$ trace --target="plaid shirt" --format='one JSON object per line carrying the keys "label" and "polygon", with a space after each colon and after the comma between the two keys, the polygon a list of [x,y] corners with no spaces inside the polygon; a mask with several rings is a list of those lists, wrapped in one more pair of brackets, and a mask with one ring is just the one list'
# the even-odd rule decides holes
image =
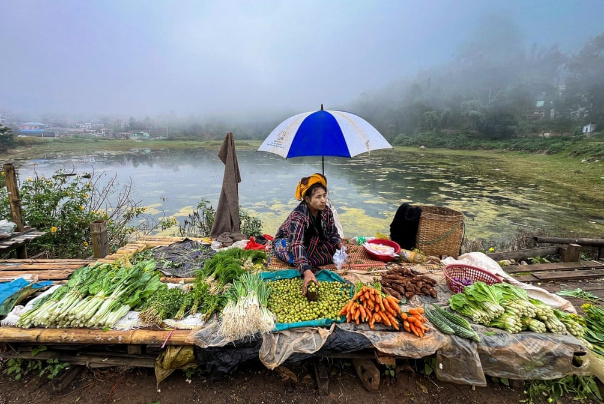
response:
{"label": "plaid shirt", "polygon": [[[306,230],[311,226],[311,222],[309,210],[306,203],[303,200],[289,215],[285,221],[279,228],[274,238],[286,238],[293,252],[295,264],[302,275],[305,271],[311,268],[307,258],[304,235]],[[321,213],[321,225],[323,233],[330,244],[336,245],[342,241],[335,225],[333,214],[330,208],[326,207]]]}

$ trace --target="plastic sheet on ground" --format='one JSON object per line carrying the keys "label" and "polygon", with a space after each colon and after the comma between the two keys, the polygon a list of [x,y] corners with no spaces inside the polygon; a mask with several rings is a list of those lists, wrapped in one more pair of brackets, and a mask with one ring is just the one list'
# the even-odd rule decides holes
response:
{"label": "plastic sheet on ground", "polygon": [[263,340],[259,355],[261,362],[269,369],[274,369],[283,363],[293,354],[313,354],[321,349],[334,329],[333,325],[329,329],[318,327],[309,327],[288,329],[263,335]]}
{"label": "plastic sheet on ground", "polygon": [[[587,357],[580,366],[573,365],[573,357],[578,356],[586,356],[587,350],[583,343],[571,335],[525,332],[517,334],[511,334],[499,329],[476,326],[475,328],[481,337],[482,341],[477,348],[483,368],[485,374],[495,377],[526,380],[544,380],[560,378],[571,374],[588,375],[589,361]],[[489,335],[485,335],[486,331],[490,331]]]}
{"label": "plastic sheet on ground", "polygon": [[438,379],[445,382],[478,386],[486,386],[487,384],[481,361],[476,348],[477,344],[473,341],[456,336],[447,336],[448,341],[436,352],[436,367],[435,372]]}

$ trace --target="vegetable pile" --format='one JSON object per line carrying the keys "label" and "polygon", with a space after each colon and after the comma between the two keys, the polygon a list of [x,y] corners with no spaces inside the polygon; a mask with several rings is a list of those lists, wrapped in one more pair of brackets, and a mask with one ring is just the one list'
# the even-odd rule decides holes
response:
{"label": "vegetable pile", "polygon": [[423,312],[422,308],[412,308],[407,312],[403,312],[399,305],[399,300],[393,296],[382,293],[379,289],[358,283],[355,288],[356,293],[340,312],[339,315],[346,316],[346,321],[358,324],[366,321],[371,329],[375,329],[375,323],[381,323],[387,326],[391,326],[396,330],[400,330],[399,320],[403,320],[403,327],[405,331],[412,333],[419,337],[423,337],[424,333],[429,330],[424,324],[427,320],[422,316]]}
{"label": "vegetable pile", "polygon": [[464,338],[473,340],[480,343],[480,338],[476,332],[471,327],[470,323],[465,319],[453,313],[433,304],[431,309],[425,305],[424,309],[426,318],[440,331],[445,334],[454,335]]}
{"label": "vegetable pile", "polygon": [[62,286],[28,312],[22,315],[16,326],[27,328],[34,326],[53,327],[62,328],[66,327],[111,328],[130,310],[137,307],[147,298],[152,295],[162,286],[159,273],[155,271],[155,261],[143,261],[129,268],[110,264],[82,267],[72,274],[67,284]]}
{"label": "vegetable pile", "polygon": [[276,315],[278,323],[292,323],[322,319],[328,319],[339,320],[338,312],[346,303],[349,299],[351,285],[339,282],[332,282],[320,281],[317,292],[318,298],[316,301],[309,301],[302,293],[303,280],[300,278],[292,278],[272,281],[268,284],[271,290],[268,300],[268,308]]}
{"label": "vegetable pile", "polygon": [[482,282],[477,282],[472,285],[465,287],[464,292],[453,295],[450,299],[450,307],[459,313],[472,319],[476,323],[503,329],[511,333],[517,333],[524,330],[528,330],[539,333],[543,333],[547,331],[554,333],[563,333],[568,332],[579,337],[582,333],[577,323],[560,311],[556,312],[552,307],[540,301],[529,299],[525,290],[506,283],[495,284],[490,286]]}
{"label": "vegetable pile", "polygon": [[236,280],[226,294],[227,303],[222,312],[220,327],[219,331],[225,337],[232,341],[243,339],[247,336],[251,336],[259,332],[264,333],[272,331],[275,327],[273,315],[268,311],[267,306],[270,289],[258,274],[245,273],[237,280]]}
{"label": "vegetable pile", "polygon": [[604,309],[592,304],[584,304],[582,307],[585,314],[585,331],[584,338],[591,344],[590,348],[598,354],[604,356]]}
{"label": "vegetable pile", "polygon": [[393,268],[382,275],[380,281],[382,289],[399,300],[406,296],[407,300],[415,295],[421,295],[430,296],[436,298],[438,294],[434,288],[436,281],[428,276],[424,276],[406,267],[399,265],[390,265],[389,268]]}

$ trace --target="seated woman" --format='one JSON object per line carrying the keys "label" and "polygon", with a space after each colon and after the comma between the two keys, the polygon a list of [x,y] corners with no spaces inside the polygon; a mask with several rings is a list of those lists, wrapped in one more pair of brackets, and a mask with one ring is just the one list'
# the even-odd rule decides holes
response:
{"label": "seated woman", "polygon": [[327,198],[327,182],[325,177],[321,174],[316,173],[310,176],[302,178],[298,184],[295,195],[296,199],[302,202],[291,212],[286,220],[278,229],[273,244],[275,253],[278,258],[290,264],[294,264],[304,278],[302,294],[306,294],[307,285],[311,282],[317,283],[314,273],[318,270],[318,266],[332,263],[333,256],[336,250],[341,248],[342,242],[334,222],[334,218],[330,209],[326,208]]}

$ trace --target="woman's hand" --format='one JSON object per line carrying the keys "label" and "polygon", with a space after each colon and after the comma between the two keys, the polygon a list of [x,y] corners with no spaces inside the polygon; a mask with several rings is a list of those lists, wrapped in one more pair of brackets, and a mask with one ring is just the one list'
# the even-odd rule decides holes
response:
{"label": "woman's hand", "polygon": [[304,297],[305,296],[307,292],[307,288],[310,283],[313,282],[318,286],[318,281],[317,281],[315,276],[311,270],[306,270],[304,273],[304,281],[302,289],[302,293]]}

